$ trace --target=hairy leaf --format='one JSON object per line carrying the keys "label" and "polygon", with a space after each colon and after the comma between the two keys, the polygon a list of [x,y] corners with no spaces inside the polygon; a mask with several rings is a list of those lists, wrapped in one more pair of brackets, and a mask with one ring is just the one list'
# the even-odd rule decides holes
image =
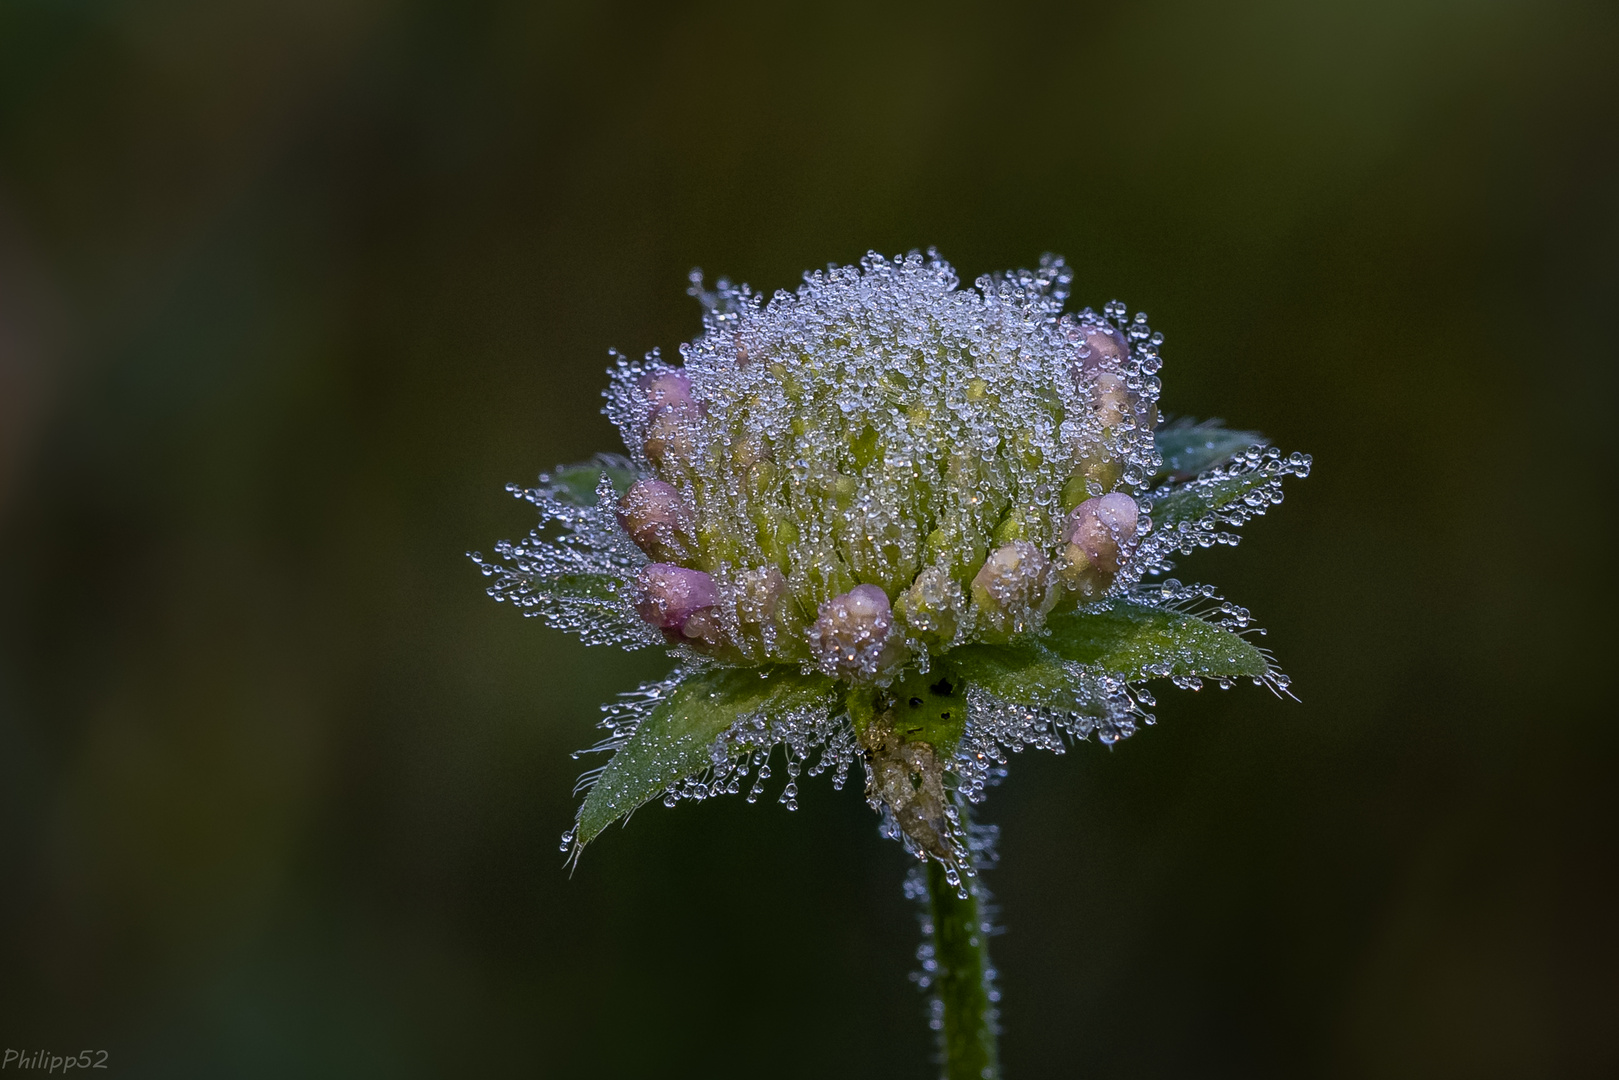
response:
{"label": "hairy leaf", "polygon": [[617,591],[621,580],[610,575],[582,573],[564,573],[546,576],[535,574],[530,577],[531,594],[535,597],[577,603],[609,605],[618,606]]}
{"label": "hairy leaf", "polygon": [[1154,676],[1194,676],[1214,678],[1263,677],[1271,667],[1262,652],[1238,634],[1193,615],[1127,600],[1116,601],[1050,617],[1042,644],[1063,659],[1131,678]]}
{"label": "hairy leaf", "polygon": [[1250,446],[1269,442],[1259,432],[1227,429],[1222,426],[1222,421],[1216,419],[1194,424],[1186,420],[1179,420],[1159,428],[1154,436],[1156,447],[1164,462],[1158,478],[1190,478],[1223,463]]}
{"label": "hairy leaf", "polygon": [[616,493],[622,495],[637,478],[637,474],[627,460],[614,455],[600,454],[590,462],[558,467],[546,478],[552,488],[559,496],[579,505],[590,506],[597,504],[597,487],[604,474],[611,482]]}
{"label": "hairy leaf", "polygon": [[1194,482],[1168,495],[1154,499],[1151,515],[1154,533],[1174,529],[1183,522],[1195,522],[1225,508],[1262,488],[1276,484],[1277,477],[1263,470],[1255,470],[1231,476]]}
{"label": "hairy leaf", "polygon": [[680,781],[702,773],[711,765],[710,750],[716,739],[737,720],[755,713],[769,714],[815,706],[820,701],[831,702],[832,680],[822,675],[806,675],[788,666],[759,668],[711,668],[690,674],[644,717],[626,744],[616,752],[583,802],[578,815],[577,843],[586,844],[612,823]]}
{"label": "hairy leaf", "polygon": [[975,644],[959,647],[943,657],[943,664],[958,680],[974,685],[1002,699],[1031,707],[1045,707],[1080,713],[1094,703],[1092,692],[1083,679],[1084,673],[1034,640],[1008,645]]}

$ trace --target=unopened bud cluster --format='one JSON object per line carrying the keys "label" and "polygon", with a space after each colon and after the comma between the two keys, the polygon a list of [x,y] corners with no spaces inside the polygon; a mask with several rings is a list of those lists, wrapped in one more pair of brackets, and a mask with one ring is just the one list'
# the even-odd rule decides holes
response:
{"label": "unopened bud cluster", "polygon": [[638,615],[672,642],[729,663],[799,662],[856,682],[885,682],[905,666],[964,642],[1001,641],[1041,629],[1049,613],[1096,600],[1131,574],[1131,555],[1150,524],[1139,498],[1153,472],[1159,341],[1140,316],[1126,322],[1123,305],[1064,314],[1069,273],[1059,260],[1045,259],[1038,271],[983,278],[966,290],[943,260],[915,255],[810,274],[798,290],[768,300],[722,281],[709,293],[694,274],[693,291],[705,305],[704,334],[681,349],[684,364],[620,362],[609,393],[608,415],[620,428],[640,476],[618,501],[617,522],[648,559],[627,591]]}

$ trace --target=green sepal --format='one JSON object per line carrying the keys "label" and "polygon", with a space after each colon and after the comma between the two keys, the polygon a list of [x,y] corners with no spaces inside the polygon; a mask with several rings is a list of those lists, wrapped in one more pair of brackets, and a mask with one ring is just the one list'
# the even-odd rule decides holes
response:
{"label": "green sepal", "polygon": [[833,680],[820,674],[806,675],[794,667],[778,666],[748,668],[711,668],[690,673],[644,718],[628,741],[614,754],[587,795],[578,812],[576,842],[582,848],[612,823],[686,778],[699,775],[711,766],[710,750],[717,738],[739,719],[755,713],[768,714],[832,702]]}
{"label": "green sepal", "polygon": [[1154,499],[1151,515],[1154,533],[1176,529],[1181,523],[1199,521],[1242,499],[1251,492],[1274,482],[1276,477],[1265,470],[1256,470],[1216,480],[1196,481],[1166,496]]}
{"label": "green sepal", "polygon": [[958,682],[976,686],[998,698],[1034,708],[1052,708],[1067,712],[1083,712],[1095,702],[1083,679],[1083,673],[1035,640],[1026,640],[1006,645],[975,644],[958,647],[943,658],[942,664]]}
{"label": "green sepal", "polygon": [[545,478],[552,491],[566,500],[582,506],[596,506],[598,485],[604,475],[608,477],[616,493],[622,496],[639,476],[627,460],[613,455],[601,454],[591,461],[557,468]]}
{"label": "green sepal", "polygon": [[1164,463],[1155,479],[1161,480],[1172,476],[1190,478],[1227,461],[1252,445],[1264,445],[1269,442],[1260,432],[1225,429],[1217,419],[1194,424],[1187,420],[1178,420],[1159,428],[1154,435],[1156,448]]}
{"label": "green sepal", "polygon": [[1122,599],[1050,616],[1040,643],[1063,659],[1131,679],[1154,677],[1263,678],[1270,670],[1270,663],[1261,651],[1234,631],[1190,614]]}

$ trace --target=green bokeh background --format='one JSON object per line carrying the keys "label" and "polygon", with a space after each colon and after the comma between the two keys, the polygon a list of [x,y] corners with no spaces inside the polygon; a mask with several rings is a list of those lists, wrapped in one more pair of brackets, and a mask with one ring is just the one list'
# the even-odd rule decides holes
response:
{"label": "green bokeh background", "polygon": [[935,245],[968,277],[1060,251],[1073,261],[1081,304],[1123,298],[1166,334],[1165,407],[1259,427],[1318,466],[1238,549],[1199,553],[1179,568],[1253,608],[1303,704],[1251,690],[1160,693],[1159,724],[1116,748],[1020,757],[984,813],[1003,827],[1001,964],[1009,1077],[1598,1077],[1619,1073],[1612,533],[1616,297],[1619,293],[1619,20],[1611,3],[1526,2],[765,5],[6,0],[0,7],[0,1034],[4,1047],[108,1050],[114,1076],[928,1077],[930,1043],[912,985],[917,914],[899,893],[905,863],[854,791],[809,783],[800,813],[734,799],[643,812],[599,841],[570,879],[557,848],[599,701],[664,669],[662,657],[585,648],[488,600],[465,552],[526,531],[532,518],[501,486],[615,444],[599,409],[607,347],[670,349],[698,328],[683,276],[694,265],[772,290],[823,264]]}

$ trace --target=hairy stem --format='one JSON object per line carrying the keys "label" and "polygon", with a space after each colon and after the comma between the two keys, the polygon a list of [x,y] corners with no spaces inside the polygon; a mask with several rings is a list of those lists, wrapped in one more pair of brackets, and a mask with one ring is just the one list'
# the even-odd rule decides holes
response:
{"label": "hairy stem", "polygon": [[932,986],[943,1006],[941,1039],[947,1080],[995,1080],[1000,1076],[995,1019],[989,977],[988,939],[979,902],[980,892],[976,879],[967,879],[968,898],[960,898],[957,887],[948,882],[946,868],[932,859],[926,864],[935,957],[938,966]]}

